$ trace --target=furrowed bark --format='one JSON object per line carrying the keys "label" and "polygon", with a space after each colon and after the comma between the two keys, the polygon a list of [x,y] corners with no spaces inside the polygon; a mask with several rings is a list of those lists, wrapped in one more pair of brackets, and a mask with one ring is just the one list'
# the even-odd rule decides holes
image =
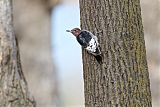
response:
{"label": "furrowed bark", "polygon": [[84,49],[83,52],[83,63],[84,79],[85,101],[85,107],[151,107],[151,96],[150,87],[149,76],[146,58],[146,54],[144,36],[141,16],[140,1],[138,0],[79,0],[80,4],[81,27],[94,33],[98,38],[102,49],[103,59],[103,64],[98,64],[93,56],[89,55]]}

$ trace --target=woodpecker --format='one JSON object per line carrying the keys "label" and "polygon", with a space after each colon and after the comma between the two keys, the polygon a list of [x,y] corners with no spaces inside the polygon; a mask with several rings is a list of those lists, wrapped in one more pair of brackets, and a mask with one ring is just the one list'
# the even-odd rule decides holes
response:
{"label": "woodpecker", "polygon": [[78,42],[82,47],[83,48],[87,50],[88,52],[89,53],[93,55],[100,64],[102,63],[102,58],[101,54],[100,45],[99,45],[97,37],[90,32],[86,30],[82,30],[78,28],[74,28],[71,30],[65,30],[68,32],[72,33],[76,38]]}

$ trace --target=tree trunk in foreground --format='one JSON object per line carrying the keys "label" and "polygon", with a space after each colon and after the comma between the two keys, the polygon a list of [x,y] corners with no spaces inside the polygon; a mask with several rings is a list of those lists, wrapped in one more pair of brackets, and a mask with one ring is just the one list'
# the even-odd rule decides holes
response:
{"label": "tree trunk in foreground", "polygon": [[12,0],[0,0],[0,107],[35,107],[35,101],[30,96],[28,91],[27,84],[24,77],[21,66],[20,61],[19,55],[17,42],[16,39],[13,28],[12,9]]}
{"label": "tree trunk in foreground", "polygon": [[146,53],[145,46],[143,29],[141,16],[140,1],[138,0],[80,0],[80,4],[81,24],[82,29],[86,29],[89,30],[98,36],[100,44],[102,49],[103,57],[103,64],[98,64],[93,56],[89,55],[86,51],[83,50],[83,66],[84,74],[85,106],[88,107],[151,107],[151,97],[149,77],[146,58]]}

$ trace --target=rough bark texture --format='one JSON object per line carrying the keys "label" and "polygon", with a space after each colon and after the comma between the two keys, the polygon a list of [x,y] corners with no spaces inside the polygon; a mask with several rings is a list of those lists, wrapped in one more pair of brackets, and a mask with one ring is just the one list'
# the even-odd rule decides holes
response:
{"label": "rough bark texture", "polygon": [[18,47],[16,39],[13,28],[12,11],[12,6],[11,1],[13,0],[0,0],[0,107],[35,107],[35,102],[32,97],[29,96],[29,94],[26,81],[25,80],[22,70],[19,56]]}
{"label": "rough bark texture", "polygon": [[14,0],[13,4],[14,16],[14,22],[16,35],[17,35],[20,46],[20,50],[22,62],[22,66],[32,94],[34,95],[38,107],[56,107],[59,103],[57,88],[57,81],[55,69],[51,52],[51,9],[57,4],[59,0]]}
{"label": "rough bark texture", "polygon": [[151,97],[149,77],[146,58],[146,54],[144,38],[142,22],[141,16],[140,1],[138,0],[80,0],[81,28],[89,30],[98,36],[100,44],[102,49],[103,57],[103,64],[99,65],[95,60],[93,56],[89,55],[86,51],[83,50],[83,66],[84,74],[85,106],[88,107],[151,107]]}

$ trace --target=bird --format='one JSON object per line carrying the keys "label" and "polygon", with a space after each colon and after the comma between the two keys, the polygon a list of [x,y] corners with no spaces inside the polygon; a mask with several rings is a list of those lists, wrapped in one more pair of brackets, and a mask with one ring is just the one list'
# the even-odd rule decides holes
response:
{"label": "bird", "polygon": [[76,38],[76,39],[78,42],[82,47],[83,48],[86,50],[87,50],[88,53],[94,56],[98,63],[101,64],[102,62],[102,55],[100,46],[98,40],[98,38],[89,31],[87,30],[82,30],[79,28],[74,28],[71,30],[66,30],[66,32],[69,32],[73,34]]}

